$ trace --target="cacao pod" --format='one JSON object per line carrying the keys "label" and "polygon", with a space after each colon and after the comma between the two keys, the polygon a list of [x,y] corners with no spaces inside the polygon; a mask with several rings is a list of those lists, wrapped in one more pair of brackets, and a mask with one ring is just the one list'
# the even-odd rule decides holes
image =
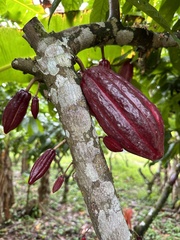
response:
{"label": "cacao pod", "polygon": [[156,106],[152,103],[137,89],[133,85],[111,70],[101,66],[94,66],[84,71],[82,75],[81,86],[82,90],[89,105],[91,111],[96,118],[102,128],[107,135],[104,140],[105,145],[110,149],[118,151],[118,145],[121,152],[122,148],[130,152],[149,159],[153,160],[161,158],[163,156],[164,148],[164,127],[162,118]]}
{"label": "cacao pod", "polygon": [[57,178],[53,186],[52,191],[54,193],[59,190],[64,182],[64,177],[62,174],[61,176]]}
{"label": "cacao pod", "polygon": [[22,89],[21,90],[17,92],[13,98],[9,101],[3,113],[2,120],[2,124],[4,128],[4,133],[7,133],[16,128],[22,121],[25,115],[31,98],[31,94],[27,91]]}
{"label": "cacao pod", "polygon": [[34,118],[35,119],[36,119],[39,112],[39,101],[38,96],[37,98],[36,96],[32,98],[31,107],[31,112]]}
{"label": "cacao pod", "polygon": [[110,66],[110,62],[106,59],[101,59],[103,60],[99,61],[99,66],[101,66],[105,67],[109,69],[112,68]]}
{"label": "cacao pod", "polygon": [[30,175],[28,182],[29,184],[33,184],[34,182],[40,178],[46,173],[50,166],[50,165],[54,158],[56,154],[56,153],[55,149],[47,149],[35,162],[31,170]]}
{"label": "cacao pod", "polygon": [[126,59],[122,65],[119,71],[119,75],[122,77],[126,80],[130,82],[131,82],[133,75],[133,64],[131,63],[131,59]]}

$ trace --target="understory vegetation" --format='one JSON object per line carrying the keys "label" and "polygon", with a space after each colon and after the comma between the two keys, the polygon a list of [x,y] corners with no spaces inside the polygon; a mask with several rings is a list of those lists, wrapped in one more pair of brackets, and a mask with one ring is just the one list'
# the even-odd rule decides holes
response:
{"label": "understory vegetation", "polygon": [[[0,235],[1,239],[6,240],[24,239],[29,240],[39,239],[56,240],[78,240],[85,232],[87,240],[95,240],[96,237],[81,194],[74,179],[72,173],[69,183],[69,190],[67,194],[67,202],[62,204],[62,199],[64,184],[58,192],[54,193],[50,193],[48,204],[38,204],[38,194],[37,192],[39,181],[29,188],[27,184],[29,173],[25,173],[21,174],[21,168],[20,163],[13,165],[14,178],[15,202],[12,209],[12,219],[2,224],[0,228]],[[111,168],[118,196],[121,200],[121,205],[122,209],[129,208],[133,210],[132,226],[142,221],[145,216],[158,198],[161,192],[161,187],[163,180],[163,173],[154,183],[152,189],[152,193],[148,195],[147,185],[139,172],[140,168],[149,181],[153,178],[152,173],[156,172],[157,168],[156,164],[151,167],[151,172],[145,159],[126,153],[120,153],[116,154],[107,154],[106,158],[109,166]],[[146,240],[176,240],[180,239],[180,218],[177,213],[172,208],[171,194],[165,205],[151,225],[144,238]],[[52,167],[50,171],[50,189],[57,176],[57,170]],[[65,167],[70,163],[70,157],[63,157],[63,163]]]}

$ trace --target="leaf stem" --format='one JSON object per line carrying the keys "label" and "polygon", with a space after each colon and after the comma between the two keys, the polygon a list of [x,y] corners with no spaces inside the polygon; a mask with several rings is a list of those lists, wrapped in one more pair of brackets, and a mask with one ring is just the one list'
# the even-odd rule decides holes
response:
{"label": "leaf stem", "polygon": [[109,0],[109,16],[108,20],[113,19],[111,18],[116,18],[119,22],[120,20],[120,15],[119,4],[119,0]]}
{"label": "leaf stem", "polygon": [[82,72],[86,71],[85,70],[85,68],[82,61],[80,59],[80,57],[79,59],[76,55],[75,60],[78,64],[79,65]]}
{"label": "leaf stem", "polygon": [[63,140],[53,148],[55,150],[65,143],[66,141],[66,139]]}
{"label": "leaf stem", "polygon": [[26,88],[26,91],[29,91],[32,86],[37,79],[35,78],[31,79],[31,80]]}

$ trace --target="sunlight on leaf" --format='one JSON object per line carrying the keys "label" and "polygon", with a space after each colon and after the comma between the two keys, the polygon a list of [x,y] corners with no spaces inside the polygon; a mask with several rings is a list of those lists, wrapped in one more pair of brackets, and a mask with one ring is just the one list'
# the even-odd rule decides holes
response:
{"label": "sunlight on leaf", "polygon": [[65,9],[65,12],[74,11],[78,11],[80,7],[83,2],[83,0],[75,0],[77,1],[71,0],[62,0],[62,4]]}
{"label": "sunlight on leaf", "polygon": [[6,0],[7,13],[6,13],[5,17],[10,20],[16,22],[22,26],[35,16],[38,16],[38,18],[42,18],[45,13],[43,7],[40,5],[34,5],[31,0],[14,0],[12,4],[12,0]]}
{"label": "sunlight on leaf", "polygon": [[144,0],[127,0],[128,3],[130,3],[135,6],[139,9],[145,13],[153,19],[161,26],[165,29],[165,30],[170,31],[170,27],[168,23],[160,14],[156,9],[157,8],[155,8],[146,1]]}
{"label": "sunlight on leaf", "polygon": [[107,15],[109,7],[108,1],[106,0],[95,0],[93,6],[90,18],[90,22],[97,22],[106,21],[108,19],[108,15]]}

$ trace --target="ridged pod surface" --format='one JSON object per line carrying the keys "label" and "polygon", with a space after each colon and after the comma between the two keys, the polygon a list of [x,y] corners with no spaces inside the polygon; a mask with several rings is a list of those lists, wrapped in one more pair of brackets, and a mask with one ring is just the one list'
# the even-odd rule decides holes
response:
{"label": "ridged pod surface", "polygon": [[13,98],[9,101],[3,113],[2,120],[2,124],[4,128],[4,133],[7,133],[16,128],[22,121],[25,115],[31,98],[31,94],[27,91],[22,89],[21,90],[17,92]]}
{"label": "ridged pod surface", "polygon": [[47,149],[35,162],[31,170],[28,182],[29,184],[33,184],[34,182],[40,178],[46,173],[50,166],[50,165],[54,158],[56,154],[56,151],[53,149]]}
{"label": "ridged pod surface", "polygon": [[36,119],[39,112],[39,101],[38,97],[34,96],[32,99],[31,106],[31,112],[34,118],[35,119]]}
{"label": "ridged pod surface", "polygon": [[126,80],[130,82],[131,82],[133,75],[133,64],[131,63],[131,59],[126,59],[123,63],[119,71],[119,75],[121,76]]}
{"label": "ridged pod surface", "polygon": [[64,182],[65,179],[63,175],[62,175],[58,177],[55,182],[53,186],[52,191],[54,193],[59,190]]}
{"label": "ridged pod surface", "polygon": [[81,87],[91,111],[107,135],[104,139],[105,144],[111,151],[121,151],[124,149],[130,152],[152,160],[160,159],[163,155],[164,151],[164,126],[162,118],[156,106],[152,103],[137,89],[130,83],[122,77],[115,73],[111,70],[101,66],[94,66],[84,71],[82,75]]}

